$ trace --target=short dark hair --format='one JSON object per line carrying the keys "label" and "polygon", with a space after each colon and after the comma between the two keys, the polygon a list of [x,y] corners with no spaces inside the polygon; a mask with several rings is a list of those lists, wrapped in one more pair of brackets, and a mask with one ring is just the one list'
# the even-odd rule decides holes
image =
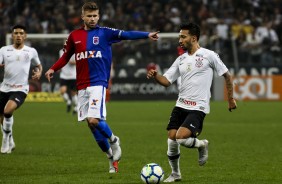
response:
{"label": "short dark hair", "polygon": [[97,4],[98,3],[92,2],[86,2],[82,7],[82,12],[87,11],[99,10],[99,8]]}
{"label": "short dark hair", "polygon": [[189,34],[197,37],[197,41],[199,40],[200,36],[200,29],[199,25],[198,25],[194,23],[191,23],[185,22],[180,25],[180,29],[187,30],[189,30]]}
{"label": "short dark hair", "polygon": [[14,25],[11,30],[13,33],[14,29],[23,29],[25,33],[26,31],[26,27],[24,25],[16,24],[18,25]]}

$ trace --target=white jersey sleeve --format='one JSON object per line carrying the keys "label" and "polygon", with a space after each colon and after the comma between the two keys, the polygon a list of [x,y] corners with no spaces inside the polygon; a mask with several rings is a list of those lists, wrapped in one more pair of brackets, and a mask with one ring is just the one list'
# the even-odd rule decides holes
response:
{"label": "white jersey sleeve", "polygon": [[179,67],[179,61],[181,60],[181,56],[179,56],[174,62],[171,66],[163,75],[163,76],[167,78],[167,79],[171,84],[180,76]]}
{"label": "white jersey sleeve", "polygon": [[31,61],[32,65],[35,66],[39,66],[37,65],[41,64],[38,54],[37,50],[33,48],[31,48],[32,56],[33,54]]}
{"label": "white jersey sleeve", "polygon": [[219,76],[221,76],[229,70],[227,68],[220,58],[218,54],[212,51],[209,56],[209,59],[212,65],[212,67],[216,72]]}

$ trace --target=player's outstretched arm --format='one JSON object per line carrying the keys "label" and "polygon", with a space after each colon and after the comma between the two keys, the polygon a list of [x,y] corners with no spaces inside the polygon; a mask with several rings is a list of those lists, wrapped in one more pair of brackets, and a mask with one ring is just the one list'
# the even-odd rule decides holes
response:
{"label": "player's outstretched arm", "polygon": [[167,87],[171,85],[171,84],[167,79],[167,78],[162,75],[159,75],[157,72],[157,70],[154,70],[152,69],[148,71],[147,74],[147,79],[153,78],[157,81],[156,82],[163,86]]}
{"label": "player's outstretched arm", "polygon": [[53,69],[49,69],[45,74],[45,76],[50,83],[51,78],[53,78],[54,69],[53,71]]}
{"label": "player's outstretched arm", "polygon": [[237,107],[236,101],[233,97],[233,89],[232,78],[229,72],[227,72],[224,74],[223,75],[225,79],[226,86],[227,92],[228,104],[228,108],[231,113],[232,111],[232,109],[236,109]]}
{"label": "player's outstretched arm", "polygon": [[157,41],[159,37],[158,35],[159,31],[155,32],[151,32],[135,31],[123,31],[122,31],[120,36],[119,34],[119,39],[126,40],[131,40],[144,39],[148,39],[148,38],[154,41]]}
{"label": "player's outstretched arm", "polygon": [[151,40],[156,41],[158,40],[159,36],[158,35],[159,31],[155,32],[150,32],[148,36]]}

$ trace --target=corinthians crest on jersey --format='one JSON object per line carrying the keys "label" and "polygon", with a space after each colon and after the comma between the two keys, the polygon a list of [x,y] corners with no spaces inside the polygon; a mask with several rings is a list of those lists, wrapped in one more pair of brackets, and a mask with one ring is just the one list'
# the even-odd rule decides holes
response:
{"label": "corinthians crest on jersey", "polygon": [[196,60],[195,66],[199,68],[203,66],[203,58],[198,58],[194,59]]}

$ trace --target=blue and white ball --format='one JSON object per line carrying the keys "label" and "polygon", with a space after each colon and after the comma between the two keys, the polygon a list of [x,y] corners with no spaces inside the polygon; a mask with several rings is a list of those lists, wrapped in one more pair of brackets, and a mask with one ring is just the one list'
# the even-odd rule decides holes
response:
{"label": "blue and white ball", "polygon": [[163,182],[164,176],[164,172],[163,170],[158,164],[154,163],[149,163],[144,166],[141,171],[141,178],[144,183],[149,184],[159,184],[162,180]]}

